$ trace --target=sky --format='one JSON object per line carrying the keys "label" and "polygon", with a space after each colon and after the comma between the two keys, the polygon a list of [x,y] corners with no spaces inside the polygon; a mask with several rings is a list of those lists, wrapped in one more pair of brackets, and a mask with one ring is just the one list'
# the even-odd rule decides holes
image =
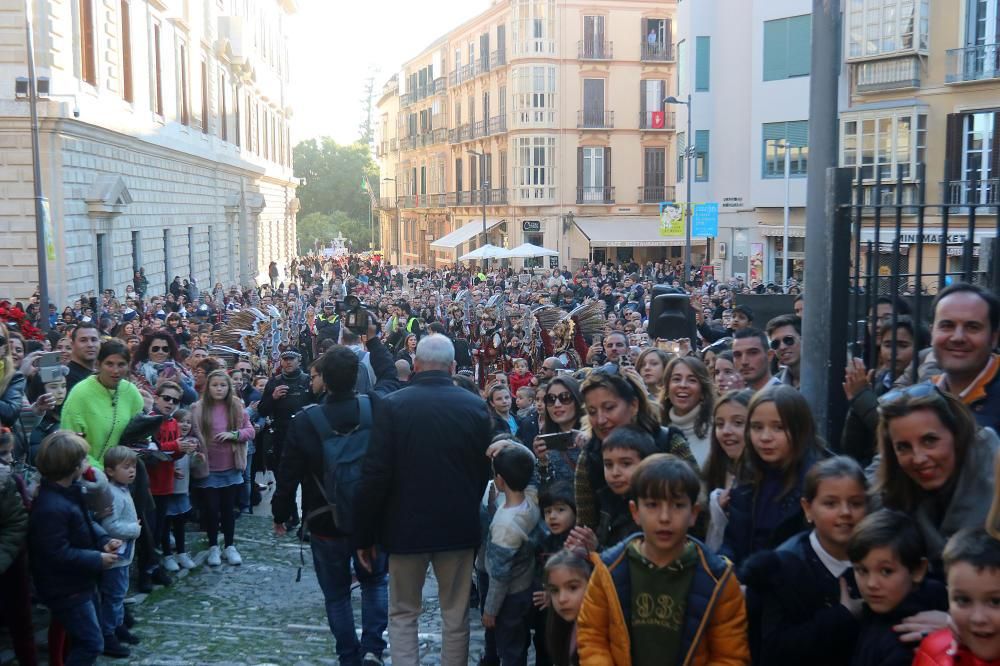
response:
{"label": "sky", "polygon": [[329,136],[342,143],[350,143],[357,139],[362,118],[361,102],[366,78],[374,74],[376,98],[385,82],[400,69],[403,62],[415,56],[445,33],[488,8],[488,0],[298,0],[298,11],[292,15],[288,31],[294,142],[321,136]]}

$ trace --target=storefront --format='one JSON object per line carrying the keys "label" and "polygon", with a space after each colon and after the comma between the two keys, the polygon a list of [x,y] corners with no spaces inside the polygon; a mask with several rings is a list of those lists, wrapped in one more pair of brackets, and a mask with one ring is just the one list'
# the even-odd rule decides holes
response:
{"label": "storefront", "polygon": [[[784,284],[785,280],[783,275],[784,261],[784,250],[783,246],[784,226],[762,225],[758,228],[766,241],[768,260],[763,275],[759,280],[765,283]],[[788,226],[789,243],[788,263],[790,276],[801,283],[804,277],[805,259],[805,226]]]}
{"label": "storefront", "polygon": [[[457,261],[458,257],[484,244],[482,240],[484,227],[482,218],[469,221],[458,221],[455,230],[430,242],[430,249],[435,255],[435,265],[444,265],[451,264]],[[486,218],[486,231],[487,241],[497,245],[495,236],[505,231],[501,225],[505,223],[504,219]]]}
{"label": "storefront", "polygon": [[[665,237],[660,235],[660,219],[656,217],[612,217],[574,218],[574,225],[585,242],[589,260],[597,262],[623,262],[632,260],[638,263],[671,261],[683,259],[684,237]],[[706,240],[702,238],[692,238],[692,262],[700,266],[706,254]]]}
{"label": "storefront", "polygon": [[[966,258],[969,246],[968,228],[962,224],[957,231],[954,227],[949,228],[947,236],[943,236],[941,228],[925,228],[921,237],[914,228],[902,228],[897,246],[895,228],[880,228],[877,241],[877,251],[875,228],[863,228],[861,233],[862,274],[866,274],[870,265],[871,272],[887,279],[892,274],[912,276],[903,290],[915,290],[916,282],[918,246],[922,244],[921,281],[925,291],[934,291],[943,255],[947,273],[960,273],[966,270]],[[995,220],[989,220],[989,226],[975,229],[972,239],[971,271],[975,273],[989,270],[986,265],[990,252],[980,250],[991,239],[996,238]],[[869,253],[873,254],[874,264],[868,264]],[[880,284],[879,291],[884,292],[890,288]],[[852,255],[856,249],[852,247]]]}

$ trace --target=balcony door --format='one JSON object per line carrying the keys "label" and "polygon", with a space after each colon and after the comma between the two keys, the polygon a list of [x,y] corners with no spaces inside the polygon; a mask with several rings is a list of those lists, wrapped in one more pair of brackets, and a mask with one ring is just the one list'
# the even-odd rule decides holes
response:
{"label": "balcony door", "polygon": [[1000,113],[994,112],[964,114],[962,130],[962,181],[964,181],[962,203],[974,203],[983,204],[995,202],[997,186],[995,179],[1000,175],[997,171],[1000,155],[998,151],[998,124]]}
{"label": "balcony door", "polygon": [[604,58],[604,52],[605,22],[605,16],[584,16],[584,51],[583,56],[586,58]]}
{"label": "balcony door", "polygon": [[647,202],[660,202],[665,201],[665,147],[644,148],[644,175],[642,201]]}
{"label": "balcony door", "polygon": [[968,0],[966,40],[966,48],[963,53],[964,80],[975,80],[997,78],[1000,74],[1000,12],[998,8],[999,0]]}
{"label": "balcony door", "polygon": [[580,195],[577,199],[582,203],[602,203],[606,200],[605,189],[607,185],[609,160],[605,160],[608,149],[604,147],[581,147],[580,152],[580,172],[579,177]]}
{"label": "balcony door", "polygon": [[605,79],[584,79],[584,98],[583,102],[584,114],[584,127],[604,127],[605,119]]}

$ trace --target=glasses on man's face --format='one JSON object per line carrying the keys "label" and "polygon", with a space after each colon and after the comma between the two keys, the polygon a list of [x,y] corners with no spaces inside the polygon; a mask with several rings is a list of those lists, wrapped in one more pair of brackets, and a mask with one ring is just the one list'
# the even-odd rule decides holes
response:
{"label": "glasses on man's face", "polygon": [[167,352],[169,351],[169,347],[167,346],[151,346],[150,348],[150,352]]}
{"label": "glasses on man's face", "polygon": [[915,399],[931,396],[936,396],[943,401],[943,396],[940,390],[935,384],[925,383],[920,383],[903,388],[893,390],[881,396],[878,400],[879,406],[886,406],[896,402],[904,398]]}
{"label": "glasses on man's face", "polygon": [[796,336],[788,335],[770,341],[770,348],[773,350],[778,350],[780,346],[791,347],[795,345],[797,341]]}
{"label": "glasses on man's face", "polygon": [[573,400],[572,393],[565,391],[555,394],[546,394],[543,399],[546,405],[554,405],[557,403],[564,405],[570,404]]}
{"label": "glasses on man's face", "polygon": [[179,404],[180,400],[180,397],[165,394],[158,396],[163,400],[169,403],[174,404]]}

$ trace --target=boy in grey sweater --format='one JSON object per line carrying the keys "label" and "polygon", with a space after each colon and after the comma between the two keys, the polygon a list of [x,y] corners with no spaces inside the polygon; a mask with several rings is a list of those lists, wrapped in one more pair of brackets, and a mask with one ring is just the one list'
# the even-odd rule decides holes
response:
{"label": "boy in grey sweater", "polygon": [[135,644],[139,641],[124,625],[124,600],[129,586],[129,566],[133,560],[135,540],[139,537],[141,528],[129,489],[136,476],[137,454],[131,449],[121,446],[115,446],[105,451],[104,465],[113,499],[112,512],[101,520],[101,525],[110,536],[121,541],[122,545],[117,553],[118,559],[112,566],[102,572],[100,587],[101,606],[100,611],[100,620],[104,641],[104,651],[106,655],[120,658],[129,656],[130,652],[120,641]]}

